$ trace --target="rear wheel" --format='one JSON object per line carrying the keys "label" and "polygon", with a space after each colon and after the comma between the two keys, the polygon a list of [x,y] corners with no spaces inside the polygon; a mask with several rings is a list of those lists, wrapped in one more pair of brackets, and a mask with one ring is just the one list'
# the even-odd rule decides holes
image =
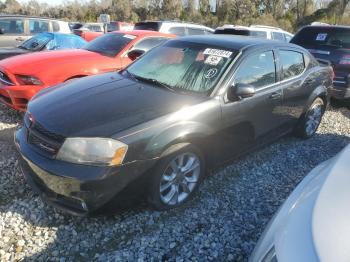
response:
{"label": "rear wheel", "polygon": [[323,114],[324,114],[325,110],[325,105],[324,101],[320,98],[316,98],[307,111],[301,118],[299,122],[298,126],[296,130],[296,135],[303,138],[309,138],[313,136],[316,132],[321,122]]}
{"label": "rear wheel", "polygon": [[163,158],[154,170],[149,189],[149,202],[156,210],[168,210],[179,206],[191,199],[194,193],[197,189],[204,175],[204,159],[200,151],[196,147],[189,145],[184,148]]}

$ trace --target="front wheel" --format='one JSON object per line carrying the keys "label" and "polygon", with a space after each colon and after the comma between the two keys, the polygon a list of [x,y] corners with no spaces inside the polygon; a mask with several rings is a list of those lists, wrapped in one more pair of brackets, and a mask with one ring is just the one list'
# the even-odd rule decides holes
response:
{"label": "front wheel", "polygon": [[156,210],[168,210],[180,206],[191,198],[198,187],[204,175],[204,159],[200,151],[195,146],[189,145],[163,158],[156,167],[153,172],[149,189],[149,202]]}
{"label": "front wheel", "polygon": [[324,101],[320,98],[316,98],[304,115],[303,115],[299,121],[296,131],[296,135],[299,137],[307,139],[308,138],[312,137],[316,132],[321,122],[326,107]]}

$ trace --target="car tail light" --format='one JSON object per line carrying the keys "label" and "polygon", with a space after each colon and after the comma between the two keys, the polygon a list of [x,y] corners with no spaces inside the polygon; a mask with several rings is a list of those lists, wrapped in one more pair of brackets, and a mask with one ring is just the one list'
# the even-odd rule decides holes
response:
{"label": "car tail light", "polygon": [[339,64],[342,65],[350,65],[350,55],[348,54],[349,55],[344,55],[340,60]]}
{"label": "car tail light", "polygon": [[43,85],[43,84],[38,78],[34,76],[20,75],[16,75],[16,78],[20,85]]}

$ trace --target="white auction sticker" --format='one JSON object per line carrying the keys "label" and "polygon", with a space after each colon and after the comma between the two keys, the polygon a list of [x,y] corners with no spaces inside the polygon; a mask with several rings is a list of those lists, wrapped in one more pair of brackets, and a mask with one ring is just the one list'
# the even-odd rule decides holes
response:
{"label": "white auction sticker", "polygon": [[122,37],[124,37],[130,39],[135,39],[136,37],[137,36],[127,34]]}
{"label": "white auction sticker", "polygon": [[219,63],[222,59],[223,58],[219,56],[215,56],[211,55],[207,57],[204,63],[207,64],[215,66],[219,64]]}
{"label": "white auction sticker", "polygon": [[217,56],[221,57],[228,58],[232,55],[232,52],[226,50],[214,49],[208,48],[204,50],[203,54],[206,55],[210,55]]}
{"label": "white auction sticker", "polygon": [[316,41],[325,41],[327,37],[327,33],[319,33],[316,38]]}

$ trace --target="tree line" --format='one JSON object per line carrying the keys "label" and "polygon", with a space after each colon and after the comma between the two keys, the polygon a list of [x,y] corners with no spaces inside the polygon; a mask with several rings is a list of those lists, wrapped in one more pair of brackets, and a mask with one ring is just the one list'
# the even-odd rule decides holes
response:
{"label": "tree line", "polygon": [[49,17],[63,19],[68,21],[95,22],[100,13],[105,13],[110,14],[112,20],[119,21],[136,22],[138,21],[159,19],[164,20],[178,20],[204,24],[211,27],[216,27],[225,24],[246,25],[259,24],[282,27],[284,29],[292,32],[303,25],[309,24],[315,21],[324,22],[332,24],[350,24],[350,18],[348,6],[349,0],[230,0],[136,0],[96,0],[80,1],[76,0],[66,1],[62,4],[57,6],[53,6],[46,3],[41,3],[36,0],[30,0],[25,3],[21,3],[16,0],[0,0],[0,14],[18,14]]}

